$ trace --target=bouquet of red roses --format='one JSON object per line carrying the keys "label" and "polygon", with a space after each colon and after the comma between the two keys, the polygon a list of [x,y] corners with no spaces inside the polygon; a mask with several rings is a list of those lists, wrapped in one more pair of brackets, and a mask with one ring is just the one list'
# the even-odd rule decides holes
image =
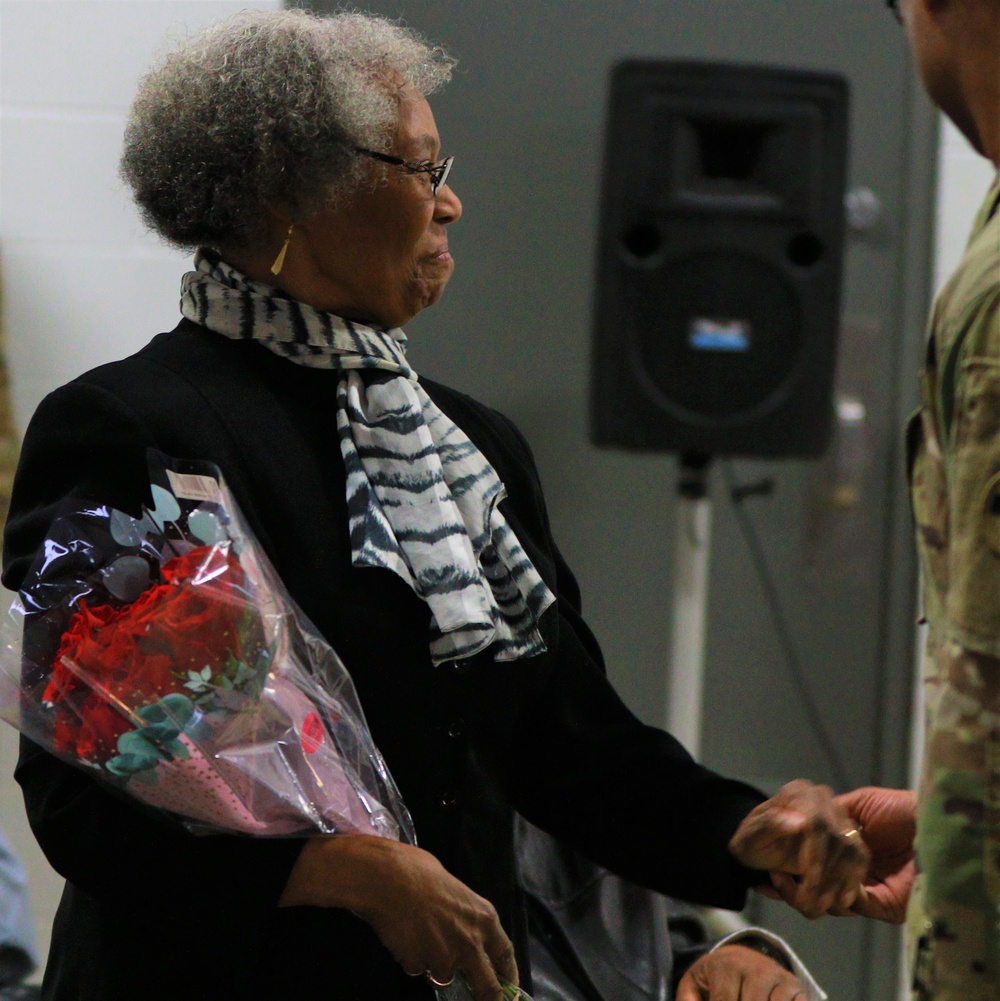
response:
{"label": "bouquet of red roses", "polygon": [[216,466],[181,461],[150,452],[151,506],[136,516],[103,505],[75,503],[56,520],[10,611],[4,657],[0,661],[0,715],[39,745],[146,804],[169,812],[197,832],[224,831],[266,836],[324,833],[371,833],[416,843],[410,817],[368,730],[351,678],[336,654],[294,604],[244,521]]}

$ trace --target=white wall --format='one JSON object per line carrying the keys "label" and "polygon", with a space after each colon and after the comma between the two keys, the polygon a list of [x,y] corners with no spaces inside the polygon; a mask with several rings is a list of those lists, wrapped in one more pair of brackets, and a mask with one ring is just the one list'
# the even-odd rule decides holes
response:
{"label": "white wall", "polygon": [[226,13],[246,7],[274,7],[278,2],[83,0],[2,0],[0,7],[0,96],[3,155],[0,177],[3,298],[3,324],[13,376],[14,413],[21,427],[47,391],[92,366],[138,349],[154,333],[175,325],[178,281],[183,258],[145,233],[115,172],[125,113],[138,79],[167,37],[177,37]]}
{"label": "white wall", "polygon": [[938,197],[936,217],[935,288],[939,289],[951,274],[961,259],[969,236],[971,224],[985,197],[987,191],[996,175],[996,171],[990,162],[976,152],[950,121],[944,117],[939,155]]}
{"label": "white wall", "polygon": [[[175,326],[180,275],[186,268],[185,258],[146,234],[116,173],[125,113],[139,78],[161,44],[239,9],[279,7],[277,0],[0,0],[0,279],[2,283],[2,327],[10,366],[16,419],[22,431],[39,400],[52,389],[93,366],[137,350],[155,333]],[[61,881],[48,866],[27,829],[19,792],[11,777],[16,756],[16,732],[0,724],[0,823],[28,868],[40,950],[44,956]]]}

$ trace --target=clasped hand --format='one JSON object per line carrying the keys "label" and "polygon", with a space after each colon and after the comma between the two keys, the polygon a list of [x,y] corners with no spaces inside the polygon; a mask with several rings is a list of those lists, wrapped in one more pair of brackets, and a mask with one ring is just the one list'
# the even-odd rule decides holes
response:
{"label": "clasped hand", "polygon": [[760,805],[745,818],[729,845],[734,855],[747,866],[769,872],[770,884],[758,888],[763,894],[786,902],[808,917],[855,914],[896,923],[902,922],[914,876],[913,850],[915,794],[909,791],[866,787],[835,797],[828,788],[799,780],[784,786],[775,797]]}

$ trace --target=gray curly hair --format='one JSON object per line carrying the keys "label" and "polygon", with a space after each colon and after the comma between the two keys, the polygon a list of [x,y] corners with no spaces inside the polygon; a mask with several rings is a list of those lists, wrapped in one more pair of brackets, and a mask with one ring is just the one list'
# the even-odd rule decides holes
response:
{"label": "gray curly hair", "polygon": [[162,57],[141,82],[127,121],[119,174],[129,186],[147,224],[168,241],[184,249],[256,246],[266,235],[265,203],[285,203],[295,212],[308,212],[354,190],[377,167],[352,151],[356,145],[381,151],[390,149],[398,119],[398,91],[402,84],[428,96],[450,79],[455,60],[411,30],[378,16],[354,13],[320,16],[298,10],[246,11],[206,29]]}

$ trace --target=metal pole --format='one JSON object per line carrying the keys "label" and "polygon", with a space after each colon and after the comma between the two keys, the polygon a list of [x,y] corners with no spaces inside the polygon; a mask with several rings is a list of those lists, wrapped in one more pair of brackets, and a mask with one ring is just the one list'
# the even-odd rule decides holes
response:
{"label": "metal pole", "polygon": [[695,757],[699,756],[702,727],[707,615],[707,597],[711,531],[711,502],[708,495],[708,469],[711,458],[701,455],[683,455],[680,461],[679,496],[674,573],[673,602],[667,682],[666,728]]}

